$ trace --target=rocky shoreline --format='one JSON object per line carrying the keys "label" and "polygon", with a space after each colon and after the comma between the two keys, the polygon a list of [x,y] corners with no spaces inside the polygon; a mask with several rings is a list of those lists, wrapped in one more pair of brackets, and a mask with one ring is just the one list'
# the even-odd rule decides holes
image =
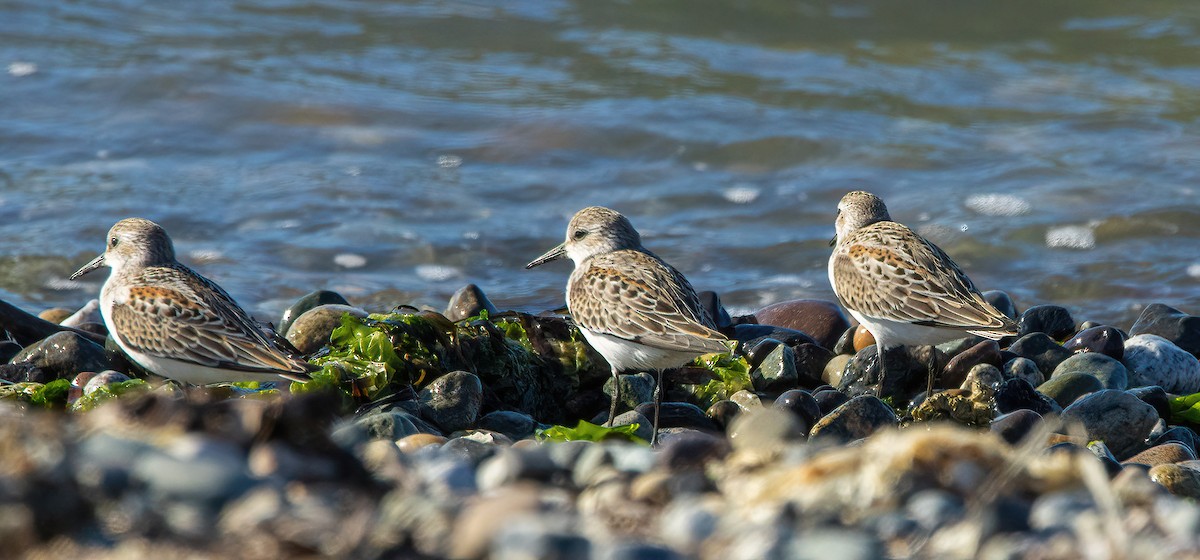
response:
{"label": "rocky shoreline", "polygon": [[730,355],[705,357],[667,377],[659,447],[650,450],[647,411],[655,380],[647,374],[621,376],[624,411],[604,430],[611,382],[607,366],[564,316],[499,311],[476,286],[466,286],[443,311],[403,308],[371,315],[333,292],[315,292],[298,301],[280,320],[278,332],[322,368],[309,384],[275,387],[246,384],[182,388],[136,370],[108,343],[94,310],[50,310],[37,318],[0,301],[0,322],[12,339],[0,343],[0,431],[0,556],[113,557],[597,558],[1055,558],[1180,557],[1200,555],[1200,462],[1197,458],[1200,388],[1200,319],[1162,304],[1149,305],[1131,327],[1076,322],[1067,309],[1049,304],[1019,311],[1004,292],[986,293],[991,304],[1020,322],[1020,335],[997,342],[973,337],[938,346],[888,351],[882,376],[872,340],[829,301],[800,300],[776,304],[745,317],[730,317],[712,292],[702,298],[737,347]]}

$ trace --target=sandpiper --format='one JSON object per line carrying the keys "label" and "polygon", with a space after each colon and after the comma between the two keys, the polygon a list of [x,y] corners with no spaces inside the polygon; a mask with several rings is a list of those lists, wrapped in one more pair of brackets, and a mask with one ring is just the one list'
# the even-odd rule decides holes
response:
{"label": "sandpiper", "polygon": [[610,427],[616,414],[620,385],[618,377],[622,371],[656,371],[654,434],[650,444],[656,443],[664,369],[681,367],[701,355],[728,351],[724,335],[720,333],[690,284],[681,273],[642,246],[640,236],[628,219],[616,211],[602,207],[589,207],[577,212],[568,225],[565,241],[526,265],[527,269],[567,256],[576,265],[567,283],[566,297],[569,312],[587,340],[610,364],[614,385],[608,420]]}
{"label": "sandpiper", "polygon": [[901,345],[937,344],[961,337],[968,333],[991,339],[1016,334],[1017,324],[987,302],[966,275],[943,250],[902,224],[892,221],[883,200],[870,193],[856,190],[846,194],[839,203],[836,221],[835,247],[828,264],[829,280],[840,302],[875,338],[881,373],[884,365],[883,355],[886,348]]}
{"label": "sandpiper", "polygon": [[147,371],[185,383],[210,384],[219,382],[305,380],[308,372],[317,369],[271,340],[257,323],[219,286],[176,261],[172,241],[162,227],[146,219],[130,218],[117,222],[108,233],[106,251],[70,276],[74,280],[99,267],[108,266],[111,271],[101,290],[100,304],[102,317],[112,337],[129,358]]}

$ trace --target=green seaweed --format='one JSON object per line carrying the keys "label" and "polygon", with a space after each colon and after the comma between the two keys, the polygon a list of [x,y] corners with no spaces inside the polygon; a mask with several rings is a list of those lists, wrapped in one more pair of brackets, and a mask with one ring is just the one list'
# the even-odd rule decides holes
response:
{"label": "green seaweed", "polygon": [[745,357],[729,353],[714,353],[698,357],[693,364],[707,369],[714,374],[714,379],[704,384],[694,386],[693,395],[700,401],[702,408],[706,408],[718,401],[728,399],[732,395],[740,390],[749,389],[752,385],[750,374],[750,367]]}
{"label": "green seaweed", "polygon": [[66,408],[71,385],[70,380],[64,379],[57,379],[33,389],[29,397],[30,402],[48,409],[57,409],[61,410]]}
{"label": "green seaweed", "polygon": [[626,425],[611,427],[600,426],[586,421],[580,420],[574,428],[558,425],[542,430],[538,430],[536,436],[539,441],[586,441],[599,442],[609,440],[624,440],[643,445],[650,445],[647,441],[635,435],[639,427],[637,423]]}
{"label": "green seaweed", "polygon": [[115,398],[119,398],[129,395],[141,394],[150,391],[150,385],[142,379],[132,379],[124,381],[116,382],[101,386],[76,400],[71,406],[72,411],[83,412],[93,410],[102,403]]}
{"label": "green seaweed", "polygon": [[1200,393],[1195,393],[1172,398],[1169,402],[1171,421],[1172,424],[1178,424],[1185,421],[1194,424],[1200,424]]}

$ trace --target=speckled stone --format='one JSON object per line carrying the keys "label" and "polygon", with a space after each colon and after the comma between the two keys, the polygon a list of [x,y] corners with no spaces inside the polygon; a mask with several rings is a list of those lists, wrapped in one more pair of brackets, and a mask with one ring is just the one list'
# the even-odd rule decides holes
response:
{"label": "speckled stone", "polygon": [[1125,335],[1117,329],[1109,326],[1097,326],[1080,331],[1063,344],[1064,348],[1076,353],[1085,352],[1092,352],[1106,355],[1120,361],[1123,357],[1124,353]]}
{"label": "speckled stone", "polygon": [[1200,357],[1200,317],[1192,316],[1172,307],[1163,304],[1155,303],[1146,307],[1129,330],[1129,334],[1131,338],[1144,334],[1151,334],[1160,336],[1173,343],[1194,356]]}
{"label": "speckled stone", "polygon": [[1021,357],[1017,357],[1007,361],[1002,370],[1007,379],[1022,379],[1034,387],[1041,385],[1045,380],[1045,375],[1041,372],[1033,361],[1027,358]]}
{"label": "speckled stone", "polygon": [[1158,413],[1154,408],[1127,392],[1107,389],[1086,395],[1064,409],[1062,416],[1065,421],[1077,420],[1085,427],[1089,440],[1099,440],[1105,442],[1118,458],[1127,457],[1141,450],[1143,442],[1159,419]]}
{"label": "speckled stone", "polygon": [[1144,334],[1132,337],[1125,342],[1124,358],[1123,362],[1130,372],[1131,386],[1159,386],[1169,393],[1186,394],[1200,392],[1200,360],[1168,340],[1154,334]]}
{"label": "speckled stone", "polygon": [[1178,443],[1172,442],[1153,446],[1136,454],[1125,461],[1125,463],[1135,463],[1155,466],[1163,464],[1176,463],[1196,459],[1195,453],[1185,445]]}
{"label": "speckled stone", "polygon": [[864,395],[851,399],[826,415],[811,429],[810,438],[830,438],[840,441],[850,441],[866,437],[883,427],[894,426],[899,422],[893,409],[876,397],[869,395]]}

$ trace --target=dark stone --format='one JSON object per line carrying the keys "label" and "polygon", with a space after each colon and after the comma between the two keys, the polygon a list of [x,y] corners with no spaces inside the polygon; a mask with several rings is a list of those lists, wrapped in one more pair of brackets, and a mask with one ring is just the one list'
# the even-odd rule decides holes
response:
{"label": "dark stone", "polygon": [[994,399],[995,410],[1000,414],[1006,414],[1021,410],[1029,410],[1041,415],[1058,412],[1062,410],[1051,398],[1039,393],[1024,379],[1014,378],[1004,382],[996,392]]}
{"label": "dark stone", "polygon": [[422,416],[439,426],[447,433],[468,429],[474,425],[481,407],[483,396],[482,384],[479,378],[473,374],[465,371],[454,371],[437,378],[421,391],[420,396]]}
{"label": "dark stone", "polygon": [[779,409],[786,410],[796,415],[803,423],[807,432],[824,414],[815,398],[809,392],[802,390],[791,390],[783,393],[775,400],[772,406]]}
{"label": "dark stone", "polygon": [[733,326],[733,338],[746,348],[751,348],[767,338],[775,339],[789,346],[794,346],[806,343],[817,343],[810,336],[800,331],[767,325],[751,324],[741,324]]}
{"label": "dark stone", "polygon": [[493,316],[499,312],[486,295],[476,284],[471,283],[457,290],[451,297],[444,314],[446,318],[453,322],[460,321],[480,315],[480,311],[486,311]]}
{"label": "dark stone", "polygon": [[990,364],[998,368],[1002,367],[999,344],[993,340],[984,340],[959,353],[949,360],[942,372],[941,378],[937,385],[943,388],[956,388],[962,386],[970,370],[978,364]]}
{"label": "dark stone", "polygon": [[854,346],[854,338],[857,330],[857,326],[853,326],[845,330],[839,337],[832,349],[835,355],[852,355],[856,353]]}
{"label": "dark stone", "polygon": [[102,371],[113,368],[105,356],[104,348],[74,332],[60,332],[25,348],[10,361],[14,364],[24,362],[32,364],[42,371],[46,379],[74,378],[78,373],[86,371]]}
{"label": "dark stone", "polygon": [[981,294],[986,301],[1006,316],[1015,320],[1018,316],[1018,312],[1014,302],[1006,292],[999,290],[989,290]]}
{"label": "dark stone", "polygon": [[831,389],[820,391],[813,393],[813,398],[819,408],[821,416],[825,416],[841,405],[850,400],[849,396],[835,389]]}
{"label": "dark stone", "polygon": [[822,376],[822,372],[834,355],[830,350],[816,344],[804,343],[792,348],[795,358],[799,386],[803,388],[814,388],[824,383]]}
{"label": "dark stone", "polygon": [[1114,390],[1101,390],[1082,397],[1064,410],[1062,416],[1064,421],[1079,421],[1087,431],[1088,441],[1099,440],[1105,443],[1118,459],[1128,457],[1143,449],[1143,442],[1159,420],[1159,416],[1153,407],[1127,392]]}
{"label": "dark stone", "polygon": [[1172,307],[1162,304],[1155,303],[1146,307],[1130,329],[1129,333],[1130,337],[1142,334],[1154,334],[1164,338],[1195,356],[1200,357],[1200,317],[1192,316]]}
{"label": "dark stone", "polygon": [[755,391],[775,393],[795,388],[798,384],[795,355],[791,348],[781,343],[766,339],[760,346],[770,342],[773,347],[750,372],[753,387]]}
{"label": "dark stone", "polygon": [[799,299],[773,304],[754,313],[757,323],[797,330],[809,334],[820,346],[830,349],[834,348],[839,338],[850,325],[849,321],[836,303],[828,301],[812,299]]}
{"label": "dark stone", "polygon": [[56,379],[55,377],[43,371],[34,364],[26,362],[12,363],[0,364],[0,379],[13,383],[28,382],[47,383]]}
{"label": "dark stone", "polygon": [[810,433],[810,439],[828,438],[843,442],[847,442],[866,437],[882,428],[897,425],[898,419],[892,408],[875,396],[865,395],[853,398],[825,416],[814,425]]}
{"label": "dark stone", "polygon": [[1193,454],[1197,453],[1197,433],[1188,427],[1180,426],[1173,426],[1151,441],[1151,445],[1162,445],[1168,443],[1178,443],[1188,448]]}
{"label": "dark stone", "polygon": [[751,369],[758,367],[775,348],[784,344],[778,340],[770,338],[766,338],[751,347],[747,347],[745,354],[748,363]]}
{"label": "dark stone", "polygon": [[1072,353],[1057,343],[1050,337],[1043,333],[1032,333],[1017,339],[1008,350],[1021,357],[1027,358],[1033,361],[1044,375],[1049,376],[1060,363],[1070,357]]}
{"label": "dark stone", "polygon": [[[658,429],[669,428],[689,428],[707,431],[717,432],[721,430],[712,419],[705,415],[704,411],[694,404],[682,402],[662,402]],[[639,413],[652,420],[654,416],[654,407],[652,403],[644,403],[637,406],[635,410]]]}
{"label": "dark stone", "polygon": [[688,432],[661,446],[655,458],[657,466],[672,472],[677,472],[690,469],[703,470],[709,462],[720,462],[731,450],[728,439],[724,437],[700,432]]}
{"label": "dark stone", "polygon": [[1121,464],[1113,454],[1106,444],[1098,441],[1088,442],[1087,448],[1100,460],[1109,476],[1114,477],[1121,472],[1122,468]]}
{"label": "dark stone", "polygon": [[1075,332],[1075,323],[1068,310],[1062,307],[1054,305],[1039,305],[1027,309],[1021,316],[1018,326],[1018,337],[1023,337],[1032,333],[1043,333],[1055,340],[1061,340]]}
{"label": "dark stone", "polygon": [[716,402],[706,411],[706,415],[714,421],[722,430],[726,430],[731,422],[742,412],[742,407],[736,403],[730,400],[721,400]]}
{"label": "dark stone", "polygon": [[1068,350],[1076,353],[1091,352],[1105,355],[1119,361],[1123,359],[1125,337],[1118,329],[1107,326],[1098,326],[1082,330],[1062,345]]}
{"label": "dark stone", "polygon": [[1128,386],[1128,371],[1122,363],[1104,354],[1087,352],[1073,355],[1059,364],[1051,375],[1051,380],[1057,377],[1079,373],[1089,374],[1097,378],[1108,389],[1125,390]]}
{"label": "dark stone", "polygon": [[7,363],[21,351],[22,347],[18,343],[11,341],[0,341],[0,362]]}
{"label": "dark stone", "polygon": [[1032,507],[1032,501],[1024,499],[1005,496],[1001,496],[982,507],[982,512],[978,521],[981,541],[993,535],[1005,533],[1025,533],[1030,531],[1029,518]]}
{"label": "dark stone", "polygon": [[714,321],[719,330],[732,326],[734,322],[730,315],[721,302],[718,294],[712,291],[702,291],[697,294],[703,307]]}
{"label": "dark stone", "polygon": [[477,466],[485,460],[496,454],[499,447],[463,437],[458,437],[449,440],[438,449],[440,453],[462,459],[473,465]]}
{"label": "dark stone", "polygon": [[1061,406],[1065,408],[1084,395],[1104,389],[1103,383],[1093,375],[1077,372],[1050,379],[1037,388],[1038,392],[1052,399]]}
{"label": "dark stone", "polygon": [[1127,392],[1135,396],[1144,402],[1154,407],[1160,417],[1168,420],[1171,416],[1170,397],[1162,387],[1154,386],[1141,387],[1131,388]]}
{"label": "dark stone", "polygon": [[335,329],[341,325],[342,317],[346,314],[361,318],[367,317],[367,311],[347,305],[337,304],[325,304],[310,309],[294,319],[290,324],[286,336],[287,341],[302,354],[312,354],[329,344],[331,335]]}
{"label": "dark stone", "polygon": [[329,304],[349,305],[348,301],[338,293],[326,290],[317,290],[300,298],[285,311],[281,318],[277,332],[285,336],[292,323],[301,315],[307,311],[316,307]]}
{"label": "dark stone", "polygon": [[945,355],[933,346],[898,346],[885,349],[884,358],[887,362],[886,376],[881,376],[877,353],[874,346],[861,350],[850,362],[837,389],[852,397],[869,393],[873,393],[882,398],[891,397],[896,403],[907,402],[927,388],[929,375],[933,372],[941,371],[946,363]]}
{"label": "dark stone", "polygon": [[1018,409],[999,416],[992,420],[990,427],[991,431],[999,435],[1010,444],[1015,446],[1043,422],[1043,417],[1032,409]]}
{"label": "dark stone", "polygon": [[503,411],[495,411],[483,416],[477,423],[477,428],[500,433],[515,441],[531,437],[537,428],[537,422],[530,416],[519,412],[502,410]]}
{"label": "dark stone", "polygon": [[401,409],[375,409],[364,415],[347,422],[334,429],[331,435],[333,441],[347,449],[366,443],[373,439],[386,439],[394,442],[407,436],[419,433],[441,435],[440,431],[423,420]]}

